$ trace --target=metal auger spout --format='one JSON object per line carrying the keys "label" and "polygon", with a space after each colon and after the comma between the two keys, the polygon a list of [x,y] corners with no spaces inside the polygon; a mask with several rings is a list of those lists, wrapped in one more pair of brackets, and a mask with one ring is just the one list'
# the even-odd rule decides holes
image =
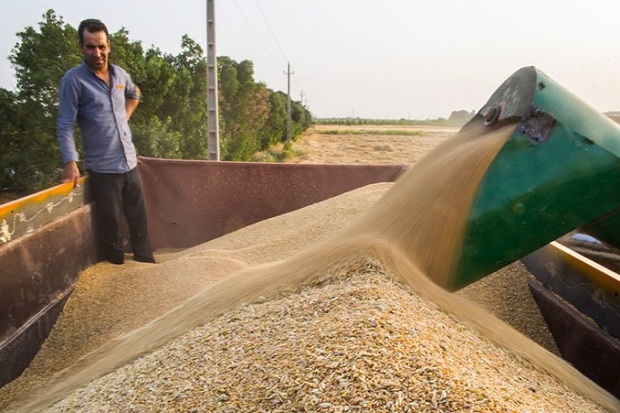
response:
{"label": "metal auger spout", "polygon": [[595,110],[536,68],[527,66],[517,71],[500,86],[472,120],[463,129],[482,123],[489,129],[512,123],[517,125],[514,131],[490,165],[483,177],[471,204],[461,248],[448,289],[457,289],[467,285],[538,249],[575,229],[580,227],[612,245],[620,246],[620,157],[620,127],[611,119]]}

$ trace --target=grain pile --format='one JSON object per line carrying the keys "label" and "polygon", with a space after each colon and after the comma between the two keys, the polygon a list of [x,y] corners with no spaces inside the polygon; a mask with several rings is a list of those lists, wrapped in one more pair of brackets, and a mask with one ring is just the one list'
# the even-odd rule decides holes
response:
{"label": "grain pile", "polygon": [[227,314],[174,340],[161,349],[122,367],[112,374],[100,378],[59,403],[48,412],[136,412],[157,411],[244,412],[248,411],[281,412],[321,411],[328,412],[525,412],[603,412],[530,365],[508,355],[501,349],[455,321],[432,304],[394,282],[375,262],[361,261],[349,265],[346,272],[336,273],[317,285],[262,303],[248,305]]}
{"label": "grain pile", "polygon": [[0,389],[0,411],[11,400],[25,398],[36,388],[53,380],[53,374],[71,366],[76,360],[118,336],[131,331],[160,316],[207,287],[233,273],[254,265],[272,262],[291,255],[343,228],[378,201],[383,194],[391,187],[393,183],[382,183],[369,186],[281,216],[260,222],[204,244],[178,252],[157,252],[158,265],[154,266],[129,260],[121,267],[102,262],[86,270],[49,337],[27,370],[15,381]]}
{"label": "grain pile", "polygon": [[[558,359],[460,295],[445,292],[426,276],[442,284],[460,234],[462,207],[477,178],[504,138],[500,134],[484,138],[480,146],[466,137],[459,146],[459,159],[455,159],[451,145],[443,145],[429,161],[424,161],[383,195],[379,202],[363,214],[340,231],[318,230],[313,244],[303,241],[305,229],[325,226],[325,218],[301,229],[297,227],[312,207],[253,226],[192,250],[188,255],[170,260],[170,272],[183,271],[180,259],[204,259],[202,272],[208,272],[208,256],[237,262],[240,270],[211,285],[187,299],[173,298],[182,304],[145,326],[120,338],[105,341],[102,346],[56,377],[36,398],[13,405],[17,411],[38,411],[64,398],[49,411],[284,411],[365,411],[592,412],[617,411],[618,403]],[[260,238],[270,245],[271,229],[294,228],[287,237],[300,243],[270,256],[261,255]],[[349,200],[347,194],[330,201],[335,215]],[[353,192],[363,198],[366,187]],[[146,274],[160,270],[139,267]]]}

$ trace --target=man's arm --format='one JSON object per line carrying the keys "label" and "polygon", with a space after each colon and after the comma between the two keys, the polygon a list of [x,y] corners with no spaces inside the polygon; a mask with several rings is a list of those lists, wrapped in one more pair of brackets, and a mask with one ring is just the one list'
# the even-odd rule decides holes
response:
{"label": "man's arm", "polygon": [[62,80],[60,85],[59,108],[59,113],[57,123],[57,136],[60,146],[62,159],[64,163],[63,177],[62,182],[72,182],[74,186],[78,187],[80,174],[77,166],[78,154],[75,145],[75,122],[77,117],[78,107],[78,94],[76,86],[65,76]]}
{"label": "man's arm", "polygon": [[129,121],[130,118],[133,113],[137,107],[139,103],[139,99],[126,99],[126,101],[125,105],[127,121]]}
{"label": "man's arm", "polygon": [[140,99],[140,89],[136,86],[132,84],[133,89],[129,95],[126,95],[125,104],[127,122],[130,118],[137,107],[139,103]]}

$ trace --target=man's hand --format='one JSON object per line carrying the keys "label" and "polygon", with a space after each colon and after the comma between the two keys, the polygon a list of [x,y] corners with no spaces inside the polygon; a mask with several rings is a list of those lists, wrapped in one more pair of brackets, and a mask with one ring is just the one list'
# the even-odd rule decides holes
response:
{"label": "man's hand", "polygon": [[64,164],[63,178],[62,182],[64,183],[68,182],[72,182],[75,187],[80,187],[79,183],[80,173],[76,162],[72,161]]}

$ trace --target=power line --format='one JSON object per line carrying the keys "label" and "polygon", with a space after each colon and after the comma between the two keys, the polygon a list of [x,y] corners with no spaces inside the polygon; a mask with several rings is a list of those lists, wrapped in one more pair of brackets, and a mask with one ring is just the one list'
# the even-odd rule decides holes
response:
{"label": "power line", "polygon": [[264,21],[268,28],[273,40],[283,57],[285,61],[289,61],[282,49],[273,31],[264,11],[258,0],[254,0]]}
{"label": "power line", "polygon": [[275,60],[273,56],[264,44],[255,31],[252,26],[249,22],[235,0],[233,0],[233,2],[243,19],[257,40],[263,48],[269,55],[272,59],[272,60],[276,61]]}
{"label": "power line", "polygon": [[[260,4],[259,0],[255,0],[258,9],[270,33],[275,44],[282,55],[286,62],[290,62],[290,61],[284,52],[277,39],[272,29],[269,21],[264,10]],[[299,87],[300,91],[302,88],[298,81],[294,79],[295,84]]]}
{"label": "power line", "polygon": [[[277,39],[265,12],[258,0],[255,0],[255,2],[263,20],[267,27],[269,31],[273,41],[279,51],[286,62],[290,62],[279,43]],[[276,60],[270,51],[265,45],[265,44],[258,35],[241,9],[236,0],[233,0],[233,3],[248,27],[251,31],[261,46],[268,54],[272,61],[277,64]],[[288,94],[290,97],[290,74],[294,73],[288,73]],[[303,89],[297,80],[298,79],[294,79],[295,84],[301,89]],[[290,65],[288,71],[290,72]]]}

